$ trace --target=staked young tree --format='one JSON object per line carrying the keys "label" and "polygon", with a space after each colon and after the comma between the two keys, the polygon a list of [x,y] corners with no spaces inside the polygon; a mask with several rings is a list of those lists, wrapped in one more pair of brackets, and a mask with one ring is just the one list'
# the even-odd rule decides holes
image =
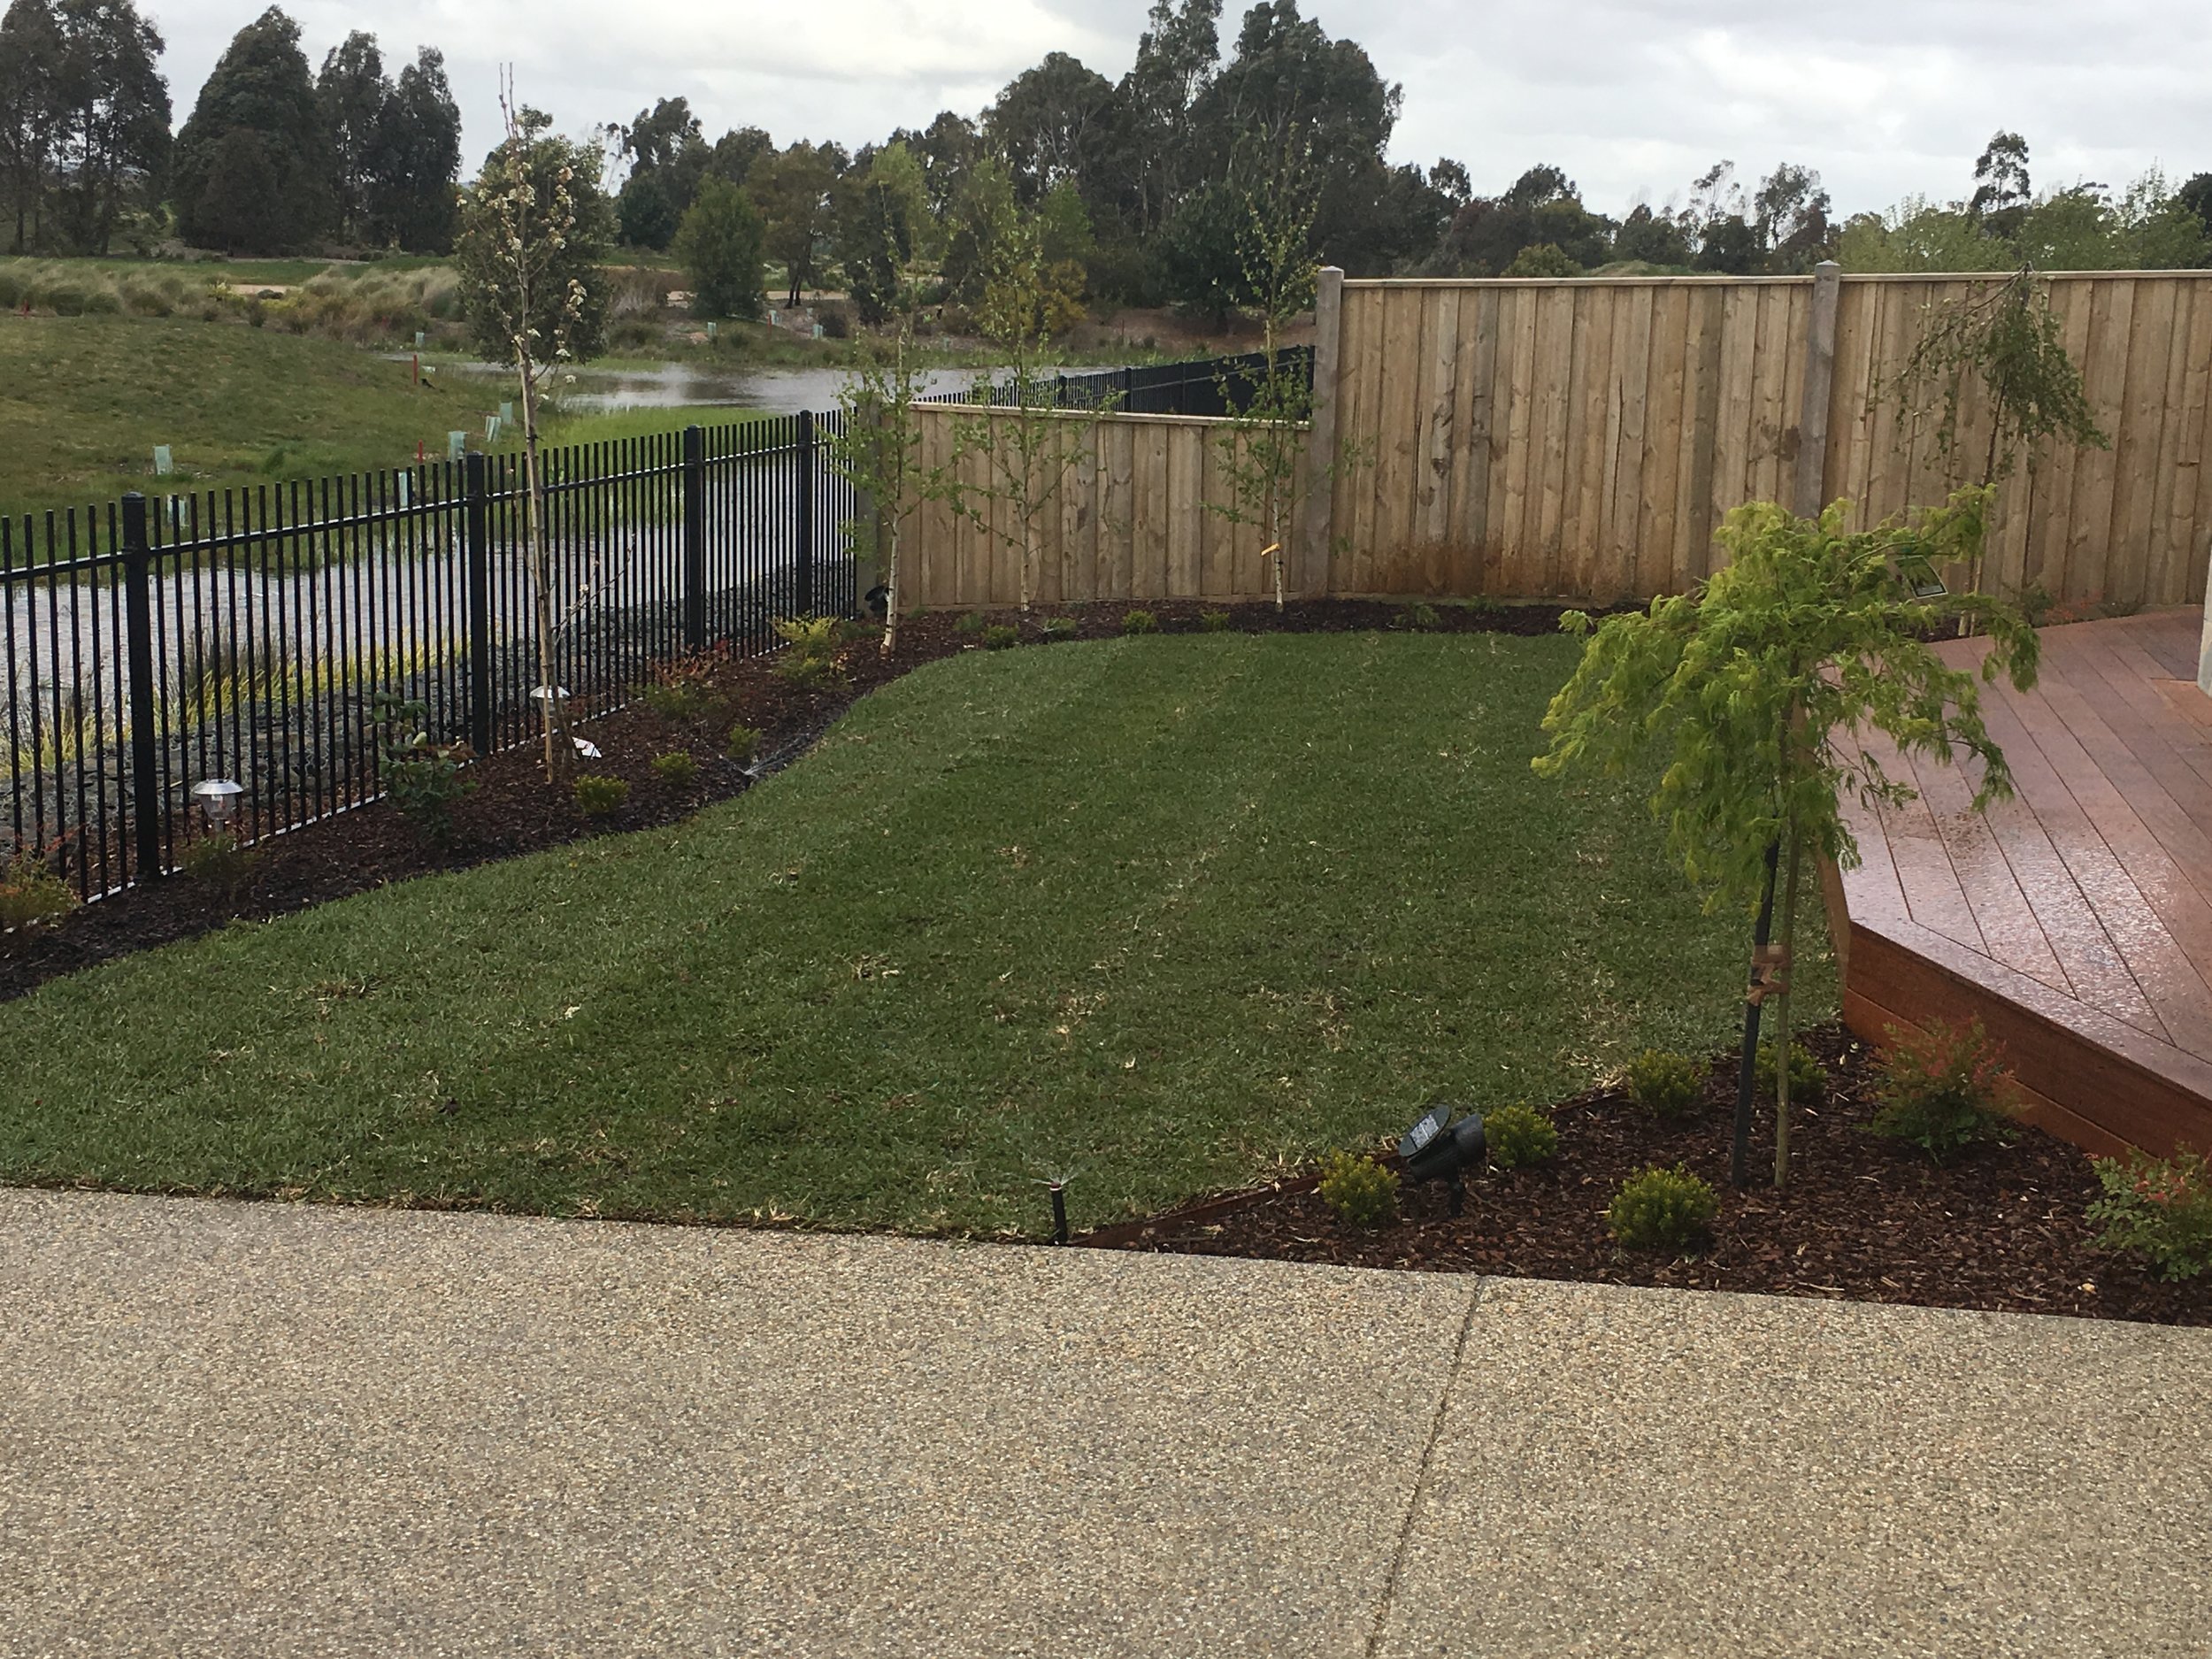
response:
{"label": "staked young tree", "polygon": [[369,170],[370,227],[376,240],[410,252],[446,253],[453,248],[457,229],[458,199],[457,186],[461,166],[461,120],[447,77],[441,51],[423,46],[413,62],[402,68],[379,113]]}
{"label": "staked young tree", "polygon": [[525,563],[530,583],[544,765],[549,784],[566,777],[575,756],[557,688],[563,682],[562,640],[595,596],[588,588],[572,595],[556,594],[547,521],[547,479],[541,450],[540,403],[546,379],[566,364],[595,355],[603,343],[605,307],[595,269],[611,229],[612,212],[601,185],[601,152],[550,134],[550,117],[518,104],[511,82],[502,86],[503,139],[465,198],[458,264],[462,295],[473,339],[488,360],[508,365],[516,373],[523,442]]}
{"label": "staked young tree", "polygon": [[[1580,663],[1546,714],[1549,749],[1532,764],[1546,777],[1588,767],[1618,778],[1655,753],[1663,765],[1649,809],[1667,828],[1669,851],[1712,902],[1749,916],[1783,873],[1777,942],[1759,962],[1747,1018],[1748,1051],[1759,1004],[1771,998],[1778,1014],[1774,1052],[1790,1053],[1790,975],[1801,866],[1809,857],[1855,864],[1858,851],[1838,804],[1845,794],[1893,805],[1914,798],[1911,785],[1887,775],[1861,740],[1878,731],[1921,765],[1972,761],[1975,810],[2011,794],[2010,773],[1980,714],[1977,674],[1948,666],[1927,643],[1947,624],[1971,625],[1991,636],[1978,680],[2033,686],[2039,638],[2016,608],[1978,594],[1922,599],[1906,576],[1912,562],[1979,561],[1992,491],[1977,486],[1957,492],[1946,506],[1863,533],[1846,533],[1842,502],[1814,518],[1798,518],[1773,503],[1753,503],[1729,512],[1718,534],[1730,562],[1691,591],[1600,622],[1571,611],[1562,625],[1587,637]],[[1778,1066],[1774,1185],[1788,1179],[1791,1113],[1787,1064]],[[1738,1181],[1747,1123],[1739,1118]]]}
{"label": "staked young tree", "polygon": [[[472,342],[488,362],[515,362],[519,338],[540,366],[552,358],[556,341],[567,359],[584,362],[604,349],[605,302],[602,286],[594,279],[613,238],[613,211],[601,183],[603,161],[600,151],[552,133],[549,116],[521,107],[511,111],[509,134],[487,158],[478,180],[463,193],[456,253],[464,309]],[[529,246],[526,280],[514,275],[513,253],[500,239],[517,218],[527,224],[550,227]]]}
{"label": "staked young tree", "polygon": [[328,145],[312,80],[300,45],[300,26],[273,5],[234,37],[211,74],[175,144],[173,181],[180,229],[189,242],[232,252],[285,253],[311,246],[331,225]]}
{"label": "staked young tree", "polygon": [[355,244],[370,238],[373,216],[373,173],[384,110],[393,93],[374,35],[357,29],[326,55],[316,82],[316,97],[327,139],[330,165],[329,191],[333,210],[332,227],[341,239]]}

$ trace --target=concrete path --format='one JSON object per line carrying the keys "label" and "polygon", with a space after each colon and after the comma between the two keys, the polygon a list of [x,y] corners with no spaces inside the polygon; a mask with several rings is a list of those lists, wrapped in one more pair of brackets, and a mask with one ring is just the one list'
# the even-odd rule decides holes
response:
{"label": "concrete path", "polygon": [[0,1654],[1016,1655],[2202,1655],[2212,1651],[2212,1333],[2112,1325],[1098,1253],[0,1191]]}

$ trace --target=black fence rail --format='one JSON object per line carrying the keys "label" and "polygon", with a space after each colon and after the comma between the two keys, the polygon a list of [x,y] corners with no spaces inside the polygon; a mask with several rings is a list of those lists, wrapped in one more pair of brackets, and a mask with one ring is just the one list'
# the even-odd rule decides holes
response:
{"label": "black fence rail", "polygon": [[[1123,413],[1222,418],[1244,412],[1267,378],[1268,364],[1263,352],[1194,361],[1074,373],[1053,373],[1048,377],[1055,408],[1102,410]],[[1277,371],[1300,375],[1310,390],[1313,358],[1311,347],[1287,347],[1277,353]],[[988,403],[1003,407],[1018,401],[1018,389],[1010,381],[998,381],[990,388]],[[923,401],[945,403],[981,402],[978,392],[963,391],[933,396]]]}
{"label": "black fence rail", "polygon": [[[192,787],[209,779],[240,782],[237,832],[257,840],[366,803],[382,792],[375,705],[383,694],[424,703],[430,729],[488,753],[530,741],[537,718],[539,613],[526,553],[519,457],[471,455],[466,459],[334,480],[154,498],[0,523],[0,860],[32,849],[92,898],[173,866],[193,829]],[[823,453],[841,417],[800,414],[545,452],[551,653],[571,718],[586,721],[622,706],[659,663],[719,641],[750,653],[773,649],[776,618],[855,608],[851,490]]]}

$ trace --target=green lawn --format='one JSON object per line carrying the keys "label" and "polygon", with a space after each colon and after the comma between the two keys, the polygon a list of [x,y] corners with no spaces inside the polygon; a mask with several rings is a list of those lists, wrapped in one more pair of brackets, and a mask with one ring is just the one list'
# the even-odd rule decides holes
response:
{"label": "green lawn", "polygon": [[[0,1008],[0,1179],[462,1204],[626,1217],[748,1217],[988,1233],[1042,1226],[1041,1178],[1067,1174],[1079,1225],[1145,1210],[1402,1127],[1433,1095],[1486,1104],[1568,1094],[1649,1043],[1703,1051],[1731,1038],[1747,949],[1742,920],[1707,916],[1668,867],[1637,790],[1546,783],[1529,772],[1541,708],[1574,657],[1569,640],[1399,635],[1170,637],[972,654],[922,670],[862,703],[810,759],[688,824],[403,886],[116,964]],[[1814,1013],[1833,1003],[1824,967],[1804,976]]]}
{"label": "green lawn", "polygon": [[[480,442],[487,416],[514,394],[491,377],[439,377],[418,388],[410,365],[336,342],[231,324],[176,319],[0,317],[0,514],[109,502],[127,490],[188,490],[329,477],[412,463],[419,442],[434,459],[444,457],[449,430],[465,430]],[[691,419],[740,419],[736,411],[666,409],[557,422],[552,436],[565,442],[676,428]],[[167,481],[153,477],[153,448],[169,444],[178,472]]]}

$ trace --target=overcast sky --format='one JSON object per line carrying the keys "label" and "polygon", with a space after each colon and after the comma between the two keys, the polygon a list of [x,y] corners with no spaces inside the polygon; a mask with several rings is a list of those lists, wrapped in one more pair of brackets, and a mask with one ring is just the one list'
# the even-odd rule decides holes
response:
{"label": "overcast sky", "polygon": [[[1753,179],[1784,158],[1816,167],[1843,212],[1921,194],[1944,200],[1970,191],[1972,159],[2000,127],[2027,135],[2037,188],[2089,179],[2118,185],[2158,164],[2177,179],[2212,167],[2212,4],[2201,0],[1862,0],[1832,7],[1729,0],[1526,0],[1485,5],[1443,0],[1308,0],[1331,35],[1356,37],[1405,97],[1392,156],[1427,165],[1442,154],[1464,160],[1480,193],[1497,191],[1537,160],[1562,165],[1600,211],[1685,195],[1688,180],[1724,156]],[[731,126],[762,125],[781,143],[801,136],[857,144],[949,108],[974,116],[1008,79],[1058,49],[1117,80],[1132,60],[1148,0],[657,0],[628,6],[595,0],[293,0],[311,64],[354,27],[377,34],[390,67],[425,42],[442,48],[465,121],[469,172],[495,135],[497,67],[513,62],[521,94],[572,132],[631,118],[659,96],[687,96],[710,138]],[[140,0],[168,40],[166,67],[180,124],[215,58],[260,0]],[[1227,47],[1243,5],[1228,0],[1222,31]]]}

